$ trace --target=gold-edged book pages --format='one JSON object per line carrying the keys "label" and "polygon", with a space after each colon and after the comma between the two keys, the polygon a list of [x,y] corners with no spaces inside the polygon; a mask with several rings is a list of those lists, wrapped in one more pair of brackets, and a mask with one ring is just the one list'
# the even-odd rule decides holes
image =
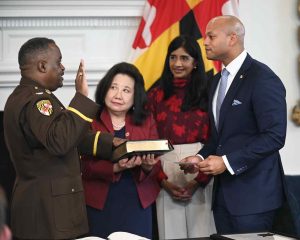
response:
{"label": "gold-edged book pages", "polygon": [[152,153],[150,154],[161,155],[174,149],[174,148],[168,139],[159,139],[157,140],[146,140],[130,141],[126,141],[114,149],[112,156],[112,162],[116,162],[120,160],[125,158],[129,158],[136,155],[142,155]]}

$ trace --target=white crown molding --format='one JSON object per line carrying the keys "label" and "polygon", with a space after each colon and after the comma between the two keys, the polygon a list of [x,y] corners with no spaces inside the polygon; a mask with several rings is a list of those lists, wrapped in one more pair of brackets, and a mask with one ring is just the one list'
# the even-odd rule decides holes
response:
{"label": "white crown molding", "polygon": [[105,0],[107,1],[101,0],[57,0],[30,0],[26,1],[22,0],[0,0],[0,14],[1,18],[6,17],[77,17],[129,17],[127,16],[136,17],[140,17],[142,14],[144,8],[145,0]]}
{"label": "white crown molding", "polygon": [[[14,71],[16,72],[1,72],[1,76],[2,80],[0,82],[0,88],[15,88],[19,83],[21,77],[19,71]],[[96,86],[99,82],[99,80],[109,68],[104,69],[103,67],[103,69],[99,69],[96,71],[91,70],[87,71],[88,75],[88,85],[91,86]],[[75,77],[77,72],[72,70],[70,71],[66,71],[64,75],[64,86],[74,86],[75,84]]]}
{"label": "white crown molding", "polygon": [[[66,28],[75,32],[79,29],[83,31],[83,34],[86,38],[84,44],[88,44],[92,42],[89,37],[93,29],[100,29],[102,34],[108,33],[108,36],[114,36],[113,32],[125,29],[136,29],[140,21],[146,0],[62,0],[0,0],[0,39],[4,40],[0,43],[0,89],[10,89],[15,87],[19,84],[20,75],[15,58],[14,47],[19,45],[24,36],[28,33],[28,38],[32,35],[43,34],[45,29],[57,29],[60,34]],[[81,48],[80,51],[89,57],[90,63],[87,69],[89,85],[93,86],[97,85],[101,77],[120,57],[109,59],[97,56],[95,60],[91,60],[94,56],[89,49]],[[64,79],[64,86],[74,86],[74,75],[75,77],[78,65],[69,60],[65,63],[70,66],[65,72]],[[58,39],[64,43],[69,42],[59,35]],[[95,38],[99,38],[99,34],[94,34]],[[64,34],[69,37],[69,31]],[[12,38],[11,34],[18,34]],[[101,43],[106,42],[102,39]]]}
{"label": "white crown molding", "polygon": [[34,28],[39,27],[53,27],[57,28],[62,27],[137,27],[139,23],[139,18],[135,17],[78,17],[58,17],[54,18],[48,17],[31,17],[23,18],[25,17],[5,18],[0,18],[0,28],[9,28],[30,27]]}
{"label": "white crown molding", "polygon": [[[21,77],[19,68],[14,64],[13,65],[12,63],[5,66],[0,66],[0,74],[1,78],[0,83],[0,88],[15,88],[19,83]],[[91,64],[93,65],[87,67],[86,70],[88,82],[89,87],[90,86],[96,86],[101,78],[108,70],[112,65],[109,61],[107,62],[100,61],[100,64]],[[77,66],[77,61],[75,65],[75,63],[68,63],[72,66],[65,70],[64,75],[64,86],[74,86],[75,84],[74,80],[78,69]]]}

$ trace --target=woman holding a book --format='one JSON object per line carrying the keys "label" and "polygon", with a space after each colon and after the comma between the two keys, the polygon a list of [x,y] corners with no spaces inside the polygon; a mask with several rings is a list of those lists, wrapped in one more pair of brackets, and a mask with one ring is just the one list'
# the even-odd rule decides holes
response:
{"label": "woman holding a book", "polygon": [[207,75],[205,71],[200,48],[197,42],[194,38],[187,36],[178,36],[169,45],[162,74],[158,80],[156,85],[151,88],[148,94],[149,107],[156,121],[159,135],[159,137],[169,139],[174,146],[174,151],[168,153],[161,157],[162,167],[168,178],[162,181],[162,189],[156,202],[159,234],[160,239],[196,238],[210,235],[215,232],[215,228],[211,209],[212,187],[212,182],[211,177],[200,173],[197,175],[185,175],[180,169],[178,162],[186,156],[190,156],[197,153],[209,136],[209,119],[207,111],[208,106]]}
{"label": "woman holding a book", "polygon": [[[152,206],[160,190],[159,182],[166,177],[162,171],[159,159],[152,154],[138,156],[134,156],[129,159],[122,159],[115,163],[107,159],[96,159],[92,157],[82,156],[82,175],[86,201],[90,231],[90,235],[106,238],[111,233],[117,231],[125,231],[152,239]],[[93,120],[91,127],[95,130],[112,133],[117,137],[132,140],[157,139],[158,136],[155,122],[151,114],[148,114],[145,108],[147,97],[144,88],[144,81],[142,76],[138,70],[134,65],[123,62],[113,66],[106,74],[99,83],[96,90],[96,102],[101,105],[101,112],[98,119]]]}

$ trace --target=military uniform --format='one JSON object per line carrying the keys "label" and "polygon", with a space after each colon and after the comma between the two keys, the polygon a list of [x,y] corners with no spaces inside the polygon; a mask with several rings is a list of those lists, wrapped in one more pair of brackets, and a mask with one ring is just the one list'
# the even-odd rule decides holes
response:
{"label": "military uniform", "polygon": [[11,215],[11,228],[15,237],[25,239],[71,239],[88,232],[88,227],[83,190],[80,171],[80,162],[77,147],[82,142],[81,150],[86,154],[92,153],[105,160],[110,157],[112,146],[112,136],[104,133],[89,133],[90,122],[97,116],[99,109],[98,105],[80,93],[76,93],[67,110],[50,91],[40,86],[35,81],[22,78],[19,85],[8,98],[4,111],[4,130],[5,138],[10,155],[15,167],[17,176],[13,192]]}

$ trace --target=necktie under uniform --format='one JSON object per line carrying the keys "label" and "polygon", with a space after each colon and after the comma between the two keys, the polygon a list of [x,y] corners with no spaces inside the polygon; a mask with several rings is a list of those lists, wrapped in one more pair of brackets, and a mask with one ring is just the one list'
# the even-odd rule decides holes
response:
{"label": "necktie under uniform", "polygon": [[219,122],[220,109],[223,101],[225,97],[226,93],[226,90],[229,73],[226,68],[224,68],[221,73],[221,78],[218,92],[216,104],[216,126],[218,126]]}

